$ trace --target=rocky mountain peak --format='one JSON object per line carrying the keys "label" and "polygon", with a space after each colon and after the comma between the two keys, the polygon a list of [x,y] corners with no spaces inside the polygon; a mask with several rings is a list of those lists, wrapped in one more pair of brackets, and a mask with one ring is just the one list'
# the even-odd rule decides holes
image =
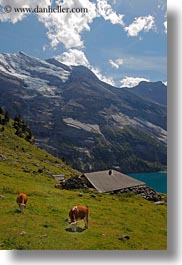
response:
{"label": "rocky mountain peak", "polygon": [[161,82],[151,83],[147,83],[143,82],[137,86],[131,89],[119,89],[102,82],[87,68],[83,66],[75,66],[69,67],[59,62],[53,58],[45,61],[29,56],[21,52],[14,54],[0,54],[0,106],[8,110],[11,115],[21,114],[30,125],[33,133],[36,137],[36,144],[42,147],[57,156],[63,157],[77,169],[82,170],[102,170],[114,167],[120,168],[123,172],[159,170],[166,165],[166,143],[167,135],[166,106],[164,103],[166,96],[166,88]]}

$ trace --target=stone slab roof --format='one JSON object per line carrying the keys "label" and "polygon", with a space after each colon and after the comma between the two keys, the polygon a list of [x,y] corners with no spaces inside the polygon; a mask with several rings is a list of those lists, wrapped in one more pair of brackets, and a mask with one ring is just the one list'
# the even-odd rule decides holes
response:
{"label": "stone slab roof", "polygon": [[123,189],[138,186],[145,185],[145,183],[141,181],[135,179],[127,175],[122,173],[115,170],[107,170],[103,171],[99,171],[95,172],[85,173],[83,175],[92,185],[98,192],[102,193],[120,190]]}

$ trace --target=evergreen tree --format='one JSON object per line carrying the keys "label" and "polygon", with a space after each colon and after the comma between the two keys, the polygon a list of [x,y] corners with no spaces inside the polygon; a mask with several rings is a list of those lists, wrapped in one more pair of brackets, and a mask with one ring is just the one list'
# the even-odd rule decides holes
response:
{"label": "evergreen tree", "polygon": [[10,119],[10,116],[7,110],[4,115],[5,123],[6,125],[8,123]]}
{"label": "evergreen tree", "polygon": [[33,144],[34,142],[34,138],[32,134],[31,130],[29,126],[23,119],[21,116],[22,115],[16,115],[14,119],[14,123],[13,125],[15,129],[16,129],[15,134],[20,137],[25,139],[27,141]]}
{"label": "evergreen tree", "polygon": [[4,114],[2,107],[0,107],[0,114],[4,115],[2,114]]}

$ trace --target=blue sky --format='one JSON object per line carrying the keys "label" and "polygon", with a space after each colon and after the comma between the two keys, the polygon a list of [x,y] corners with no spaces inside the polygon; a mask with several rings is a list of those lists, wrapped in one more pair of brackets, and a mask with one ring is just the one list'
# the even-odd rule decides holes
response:
{"label": "blue sky", "polygon": [[[99,78],[118,87],[126,86],[131,87],[135,85],[142,80],[151,81],[161,81],[166,82],[167,78],[167,43],[166,0],[153,0],[151,1],[141,0],[58,0],[54,1],[46,0],[0,0],[0,52],[8,53],[22,51],[29,55],[44,59],[55,57],[62,62],[71,65],[84,65],[91,69]],[[13,8],[26,7],[36,8],[38,2],[39,8],[46,8],[49,4],[53,7],[57,6],[73,8],[80,7],[88,9],[88,13],[29,13],[15,13]],[[12,12],[8,13],[3,12],[6,5],[12,6]]]}

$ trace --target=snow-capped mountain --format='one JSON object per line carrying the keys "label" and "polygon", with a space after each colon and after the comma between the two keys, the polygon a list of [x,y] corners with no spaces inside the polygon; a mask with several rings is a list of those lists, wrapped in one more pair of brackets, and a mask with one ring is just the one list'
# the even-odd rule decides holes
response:
{"label": "snow-capped mountain", "polygon": [[69,67],[61,63],[53,58],[45,61],[31,57],[21,52],[12,54],[0,54],[0,106],[9,111],[11,115],[21,114],[24,118],[29,123],[36,138],[36,143],[59,157],[63,157],[71,163],[76,168],[82,170],[93,170],[104,169],[115,166],[123,171],[136,171],[160,169],[166,165],[166,143],[167,137],[166,126],[167,128],[165,99],[167,94],[166,88],[161,82],[151,83],[143,82],[136,87],[131,89],[121,89],[114,87],[99,80],[90,70],[83,66],[75,66]]}
{"label": "snow-capped mountain", "polygon": [[27,87],[27,88],[38,91],[42,94],[53,95],[57,89],[57,83],[63,83],[67,81],[71,72],[68,69],[67,71],[60,67],[56,67],[56,66],[45,61],[42,61],[36,58],[33,58],[21,52],[18,53],[10,54],[0,54],[0,72],[6,73],[8,75],[19,79],[23,81]]}

